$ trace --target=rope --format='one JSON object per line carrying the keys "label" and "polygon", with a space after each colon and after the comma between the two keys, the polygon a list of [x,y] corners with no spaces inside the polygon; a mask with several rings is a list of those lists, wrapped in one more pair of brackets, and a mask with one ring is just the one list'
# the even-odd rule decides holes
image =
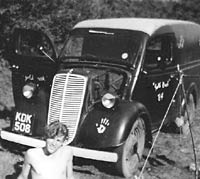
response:
{"label": "rope", "polygon": [[[186,108],[187,118],[189,125],[189,130],[191,135],[192,143],[194,157],[195,165],[195,170],[196,168],[195,173],[195,179],[198,179],[198,168],[196,154],[195,146],[194,141],[193,134],[191,128],[191,124],[190,120],[189,113],[187,106],[187,99],[185,90],[184,85],[184,84],[182,81],[181,85],[184,97],[186,101]],[[183,71],[180,71],[182,77],[181,77],[183,81],[183,75],[184,76],[182,72]]]}
{"label": "rope", "polygon": [[155,145],[155,143],[158,137],[163,126],[164,122],[166,118],[170,108],[172,104],[176,94],[181,84],[181,81],[183,80],[179,79],[179,82],[175,90],[171,100],[164,116],[159,128],[154,140],[148,154],[142,169],[139,176],[139,179],[141,178],[147,163],[153,149]]}
{"label": "rope", "polygon": [[196,170],[195,173],[195,179],[198,179],[198,174],[197,161],[195,147],[194,140],[191,128],[191,125],[189,117],[189,112],[187,108],[187,99],[185,90],[183,80],[184,75],[182,71],[180,69],[179,65],[177,65],[177,69],[179,73],[180,76],[178,85],[177,86],[175,90],[171,100],[164,116],[159,128],[152,145],[150,149],[148,154],[141,171],[139,175],[139,177],[135,177],[136,179],[139,178],[137,179],[142,179],[142,176],[147,163],[153,149],[155,145],[155,143],[158,137],[163,126],[165,120],[172,104],[176,94],[180,86],[181,86],[181,88],[183,92],[184,98],[186,101],[186,107],[187,117],[188,115],[187,119],[189,123],[189,128],[192,140],[193,151],[194,155],[195,165]]}

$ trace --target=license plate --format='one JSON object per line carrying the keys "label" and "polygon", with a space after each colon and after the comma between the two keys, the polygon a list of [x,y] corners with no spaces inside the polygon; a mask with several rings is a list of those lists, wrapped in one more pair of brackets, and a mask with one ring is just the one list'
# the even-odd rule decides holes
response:
{"label": "license plate", "polygon": [[12,130],[18,133],[20,133],[30,135],[32,134],[33,119],[33,115],[19,112],[16,112],[15,118],[12,126]]}

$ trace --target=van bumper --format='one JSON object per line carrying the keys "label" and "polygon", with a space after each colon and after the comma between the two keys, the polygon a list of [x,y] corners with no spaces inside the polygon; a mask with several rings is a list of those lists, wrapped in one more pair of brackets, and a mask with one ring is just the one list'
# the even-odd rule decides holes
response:
{"label": "van bumper", "polygon": [[[117,153],[111,152],[101,151],[88,149],[82,148],[77,147],[69,146],[73,151],[74,156],[89,159],[102,161],[109,162],[117,162],[118,158],[118,157]],[[21,135],[6,131],[2,130],[1,129],[0,134],[1,138],[8,141],[13,142],[24,145],[32,147],[44,147],[46,144],[47,143],[43,140],[33,138]]]}

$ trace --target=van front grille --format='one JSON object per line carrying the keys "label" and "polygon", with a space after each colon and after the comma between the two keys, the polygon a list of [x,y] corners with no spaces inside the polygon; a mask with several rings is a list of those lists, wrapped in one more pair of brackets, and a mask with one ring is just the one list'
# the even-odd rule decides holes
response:
{"label": "van front grille", "polygon": [[53,82],[50,99],[48,117],[48,124],[56,120],[58,120],[63,123],[66,124],[69,130],[69,138],[67,142],[68,143],[70,143],[74,138],[76,133],[77,127],[79,122],[83,104],[86,88],[87,78],[83,76],[75,74],[67,73],[68,74],[61,73],[63,74],[56,74],[53,80]]}

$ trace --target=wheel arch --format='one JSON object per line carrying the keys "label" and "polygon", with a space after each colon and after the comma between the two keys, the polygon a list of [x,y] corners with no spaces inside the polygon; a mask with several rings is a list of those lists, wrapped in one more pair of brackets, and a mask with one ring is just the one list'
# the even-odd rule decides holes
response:
{"label": "wheel arch", "polygon": [[[150,117],[148,112],[145,107],[145,106],[140,103],[136,102],[133,108],[136,110],[132,113],[132,116],[129,116],[131,120],[126,125],[127,128],[130,127],[132,128],[128,131],[128,136],[125,136],[128,138],[124,138],[122,145],[118,146],[115,150],[119,157],[117,162],[115,165],[115,169],[116,167],[118,173],[123,176],[126,177],[131,177],[137,170],[138,165],[140,160],[141,160],[144,149],[147,145],[151,144],[152,139]],[[131,135],[138,135],[133,141]],[[140,125],[140,127],[136,130],[136,125]],[[139,130],[140,132],[132,132],[134,128],[134,131],[138,131]],[[142,121],[143,122],[138,122],[138,121]],[[144,126],[145,125],[144,129],[142,126]]]}
{"label": "wheel arch", "polygon": [[151,126],[151,122],[149,114],[145,113],[142,113],[141,116],[144,120],[146,129],[145,133],[146,131],[146,135],[145,138],[146,136],[145,141],[145,147],[150,148],[152,144],[152,137]]}
{"label": "wheel arch", "polygon": [[[147,144],[151,142],[152,137],[151,136],[151,127],[150,116],[145,106],[139,102],[135,101],[122,101],[117,104],[116,108],[110,109],[106,109],[101,105],[95,107],[86,117],[80,128],[79,135],[78,133],[77,139],[78,143],[80,143],[84,146],[88,148],[108,148],[112,149],[123,145],[128,137],[132,127],[134,123],[139,116],[142,117],[145,123]],[[109,121],[109,126],[107,126],[104,132],[98,133],[97,126],[105,119]]]}
{"label": "wheel arch", "polygon": [[123,142],[120,144],[123,144],[126,140],[127,139],[133,125],[137,118],[140,117],[144,120],[145,126],[145,133],[146,131],[145,140],[145,147],[151,147],[152,140],[152,136],[151,129],[152,131],[151,124],[151,119],[150,115],[148,111],[144,105],[136,101],[134,101],[130,103],[132,104],[130,105],[134,106],[134,110],[132,110],[132,115],[129,116],[129,120],[127,120],[125,128],[126,128],[125,130],[127,131],[125,136],[123,136]]}

